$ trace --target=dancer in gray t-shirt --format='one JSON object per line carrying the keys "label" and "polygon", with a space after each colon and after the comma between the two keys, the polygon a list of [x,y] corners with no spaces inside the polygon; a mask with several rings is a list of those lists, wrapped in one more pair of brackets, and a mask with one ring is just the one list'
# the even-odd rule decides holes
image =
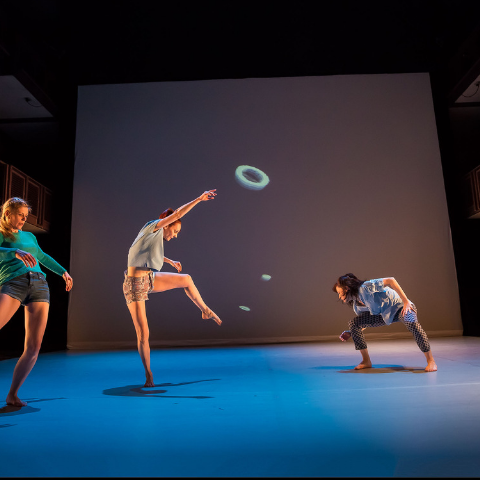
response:
{"label": "dancer in gray t-shirt", "polygon": [[213,319],[219,326],[223,322],[204,302],[190,275],[177,273],[160,272],[164,262],[168,263],[181,272],[182,267],[180,262],[165,258],[163,240],[169,241],[177,236],[181,228],[181,218],[196,205],[203,201],[212,200],[216,194],[214,189],[205,192],[196,199],[184,205],[176,210],[168,209],[160,215],[160,219],[147,222],[137,236],[129,250],[128,259],[128,265],[123,286],[124,295],[136,330],[139,353],[145,369],[146,378],[145,387],[155,387],[150,365],[149,329],[146,315],[145,302],[148,298],[148,293],[155,293],[177,288],[184,288],[187,295],[198,307],[202,312],[202,319]]}

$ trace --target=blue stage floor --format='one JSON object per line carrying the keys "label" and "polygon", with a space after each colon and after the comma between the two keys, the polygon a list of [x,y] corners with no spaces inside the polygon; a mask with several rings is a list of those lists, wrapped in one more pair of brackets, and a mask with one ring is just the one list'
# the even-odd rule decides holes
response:
{"label": "blue stage floor", "polygon": [[[30,404],[22,409],[7,407],[0,408],[1,459],[0,472],[1,477],[109,476],[236,477],[309,477],[335,476],[360,477],[478,477],[480,473],[480,338],[469,337],[431,338],[432,351],[439,369],[437,373],[424,373],[425,359],[413,340],[369,341],[369,350],[376,368],[357,372],[351,370],[361,360],[352,343],[320,343],[152,350],[152,367],[158,387],[143,390],[143,369],[137,351],[89,352],[66,352],[42,354],[30,376],[20,390],[20,397]],[[0,361],[0,390],[5,399],[16,359]]]}

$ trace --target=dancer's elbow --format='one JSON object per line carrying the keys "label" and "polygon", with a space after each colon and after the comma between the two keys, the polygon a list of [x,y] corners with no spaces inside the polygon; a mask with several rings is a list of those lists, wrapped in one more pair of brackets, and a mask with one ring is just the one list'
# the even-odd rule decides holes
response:
{"label": "dancer's elbow", "polygon": [[394,277],[385,277],[384,279],[383,277],[383,282],[384,286],[390,286],[390,287],[396,284],[398,284],[397,283]]}

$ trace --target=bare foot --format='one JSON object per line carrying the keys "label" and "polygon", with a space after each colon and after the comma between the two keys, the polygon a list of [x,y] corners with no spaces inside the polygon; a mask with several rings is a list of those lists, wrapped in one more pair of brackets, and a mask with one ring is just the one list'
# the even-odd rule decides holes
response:
{"label": "bare foot", "polygon": [[146,377],[146,381],[144,385],[144,387],[155,387],[155,385],[153,379],[153,375],[152,377],[151,375]]}
{"label": "bare foot", "polygon": [[435,362],[433,360],[432,362],[428,362],[427,367],[425,369],[426,372],[430,372],[437,371],[437,366]]}
{"label": "bare foot", "polygon": [[27,403],[19,399],[18,396],[8,393],[6,400],[7,405],[10,405],[18,407],[23,407],[27,405]]}
{"label": "bare foot", "polygon": [[353,369],[357,370],[369,368],[372,368],[372,363],[370,362],[362,362]]}
{"label": "bare foot", "polygon": [[207,307],[207,308],[202,314],[202,318],[205,319],[212,319],[219,325],[221,325],[222,321],[221,320],[212,310]]}

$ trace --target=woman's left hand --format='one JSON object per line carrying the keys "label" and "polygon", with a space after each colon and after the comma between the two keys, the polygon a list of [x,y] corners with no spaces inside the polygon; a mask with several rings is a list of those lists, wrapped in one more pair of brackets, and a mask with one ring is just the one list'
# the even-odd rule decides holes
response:
{"label": "woman's left hand", "polygon": [[211,200],[218,194],[214,193],[216,192],[216,189],[211,189],[213,190],[206,191],[199,197],[197,198],[201,201],[206,201]]}
{"label": "woman's left hand", "polygon": [[70,291],[72,289],[73,285],[73,281],[72,277],[67,273],[69,272],[65,272],[62,276],[66,283],[66,291]]}
{"label": "woman's left hand", "polygon": [[411,303],[407,298],[407,300],[404,304],[402,311],[402,316],[405,316],[409,311],[413,311],[412,305],[412,301]]}
{"label": "woman's left hand", "polygon": [[172,261],[172,266],[177,269],[178,272],[181,272],[182,271],[182,267],[180,262],[178,261]]}

